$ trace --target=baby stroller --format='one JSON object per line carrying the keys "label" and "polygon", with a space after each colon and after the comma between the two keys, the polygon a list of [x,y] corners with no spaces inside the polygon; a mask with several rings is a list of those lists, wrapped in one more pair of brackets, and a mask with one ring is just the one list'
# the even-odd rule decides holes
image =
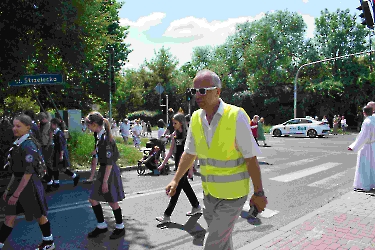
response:
{"label": "baby stroller", "polygon": [[169,169],[168,165],[163,169],[161,173],[156,169],[161,165],[161,161],[160,156],[163,160],[165,156],[165,143],[164,141],[153,138],[151,138],[149,142],[146,143],[146,148],[150,148],[143,151],[143,157],[142,159],[138,161],[137,174],[142,175],[145,173],[146,169],[153,171],[153,174],[156,175],[168,173]]}

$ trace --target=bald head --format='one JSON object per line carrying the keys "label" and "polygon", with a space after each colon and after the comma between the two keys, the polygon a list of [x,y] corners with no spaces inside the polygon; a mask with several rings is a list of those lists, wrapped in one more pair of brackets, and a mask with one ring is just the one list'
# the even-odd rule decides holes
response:
{"label": "bald head", "polygon": [[375,102],[373,101],[369,101],[371,102],[368,102],[366,106],[368,106],[372,108],[373,112],[375,111]]}
{"label": "bald head", "polygon": [[221,89],[221,81],[217,74],[209,70],[205,69],[200,71],[195,75],[194,81],[197,79],[208,81],[214,86],[218,88],[219,89]]}

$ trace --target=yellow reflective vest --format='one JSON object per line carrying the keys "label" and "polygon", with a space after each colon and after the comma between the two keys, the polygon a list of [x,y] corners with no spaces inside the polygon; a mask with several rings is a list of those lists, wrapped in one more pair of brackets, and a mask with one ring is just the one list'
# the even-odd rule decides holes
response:
{"label": "yellow reflective vest", "polygon": [[200,162],[203,190],[205,195],[209,194],[214,197],[222,199],[236,199],[248,195],[249,191],[249,174],[243,157],[241,153],[236,147],[236,126],[237,116],[240,108],[229,104],[225,104],[223,114],[219,121],[218,125],[213,136],[210,149],[208,146],[204,133],[201,117],[202,109],[195,111],[192,116],[190,125],[192,130],[192,134],[194,138],[196,150]]}

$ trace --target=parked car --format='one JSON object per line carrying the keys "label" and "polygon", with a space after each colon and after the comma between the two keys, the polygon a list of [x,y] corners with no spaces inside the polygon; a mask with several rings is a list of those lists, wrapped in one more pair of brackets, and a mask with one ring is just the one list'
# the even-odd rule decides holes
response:
{"label": "parked car", "polygon": [[275,126],[271,127],[270,132],[271,135],[277,137],[284,135],[306,136],[312,138],[317,137],[321,137],[329,135],[330,129],[329,125],[325,122],[317,121],[311,118],[294,118],[283,123]]}

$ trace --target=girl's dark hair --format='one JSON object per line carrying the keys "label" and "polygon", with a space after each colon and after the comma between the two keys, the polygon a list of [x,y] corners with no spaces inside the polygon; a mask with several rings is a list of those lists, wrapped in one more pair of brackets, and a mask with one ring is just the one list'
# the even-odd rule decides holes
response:
{"label": "girl's dark hair", "polygon": [[[25,125],[30,127],[31,130],[32,122],[32,118],[29,116],[25,114],[20,114],[13,119],[19,121]],[[34,136],[34,135],[30,133],[29,136],[39,149],[41,147],[40,143],[38,141]]]}
{"label": "girl's dark hair", "polygon": [[182,132],[178,132],[180,131],[176,130],[176,136],[178,136],[182,135],[182,138],[185,139],[187,135],[187,126],[186,119],[183,113],[178,113],[173,116],[173,120],[175,120],[181,123],[182,128]]}
{"label": "girl's dark hair", "polygon": [[24,114],[28,116],[33,120],[31,121],[35,121],[36,118],[35,113],[33,110],[25,110],[24,113]]}
{"label": "girl's dark hair", "polygon": [[157,122],[157,126],[160,128],[164,128],[165,126],[165,124],[163,120],[161,119],[160,118]]}
{"label": "girl's dark hair", "polygon": [[103,124],[106,131],[106,135],[110,138],[110,141],[113,141],[113,137],[111,131],[111,126],[108,120],[109,119],[104,118],[99,112],[95,111],[91,112],[90,112],[88,116],[84,119],[87,124],[91,124],[95,123],[99,126],[103,126]]}
{"label": "girl's dark hair", "polygon": [[64,122],[61,120],[57,118],[52,118],[50,122],[53,124],[57,125],[61,130],[64,130],[65,129]]}

